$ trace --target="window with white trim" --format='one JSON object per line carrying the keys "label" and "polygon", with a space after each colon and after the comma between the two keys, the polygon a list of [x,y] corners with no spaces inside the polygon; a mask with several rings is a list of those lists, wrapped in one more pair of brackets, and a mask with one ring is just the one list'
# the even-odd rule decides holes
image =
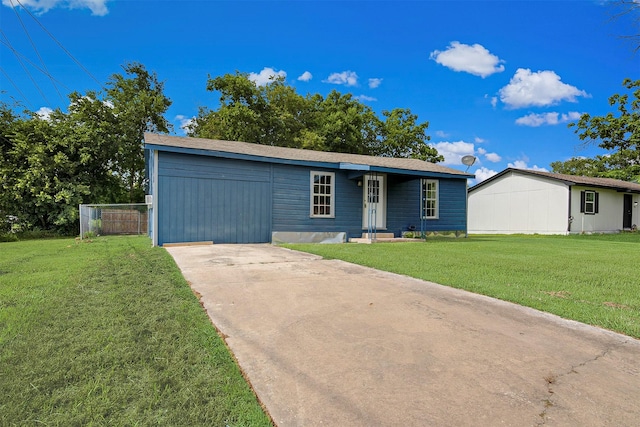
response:
{"label": "window with white trim", "polygon": [[581,201],[580,212],[587,214],[598,214],[598,205],[599,200],[598,193],[594,191],[590,191],[581,191]]}
{"label": "window with white trim", "polygon": [[334,208],[335,204],[334,197],[334,192],[335,174],[331,172],[321,172],[311,171],[310,194],[310,216],[314,218],[334,218]]}
{"label": "window with white trim", "polygon": [[439,204],[438,202],[439,184],[438,180],[422,179],[421,182],[421,206],[422,210],[421,214],[424,219],[438,219],[438,214]]}

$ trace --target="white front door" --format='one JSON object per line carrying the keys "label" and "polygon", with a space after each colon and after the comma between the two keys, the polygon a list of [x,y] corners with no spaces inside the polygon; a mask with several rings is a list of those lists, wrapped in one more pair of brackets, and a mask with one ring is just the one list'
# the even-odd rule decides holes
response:
{"label": "white front door", "polygon": [[363,229],[386,229],[386,186],[385,175],[381,174],[368,174],[363,176]]}

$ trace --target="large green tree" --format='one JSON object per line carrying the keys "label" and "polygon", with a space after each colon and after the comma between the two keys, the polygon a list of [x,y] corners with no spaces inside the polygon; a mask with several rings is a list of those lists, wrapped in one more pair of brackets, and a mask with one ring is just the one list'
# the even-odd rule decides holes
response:
{"label": "large green tree", "polygon": [[113,74],[101,92],[92,91],[82,94],[75,92],[69,95],[70,104],[67,112],[56,110],[46,117],[27,111],[16,113],[6,105],[0,105],[0,212],[2,221],[8,214],[27,226],[68,233],[77,231],[78,203],[114,203],[143,201],[145,192],[145,166],[143,150],[143,136],[145,131],[168,132],[171,126],[163,116],[171,102],[163,93],[163,84],[140,64],[132,63],[124,65],[124,75]]}
{"label": "large green tree", "polygon": [[284,84],[283,78],[276,78],[268,85],[258,86],[248,78],[248,74],[237,73],[208,79],[206,90],[220,92],[219,109],[212,111],[205,107],[201,107],[189,134],[195,136],[206,138],[251,142],[265,145],[288,146],[299,136],[305,122],[304,113],[308,106],[306,100],[296,93],[294,89]]}
{"label": "large green tree", "polygon": [[[591,160],[588,168],[580,167],[580,171],[599,176],[609,177],[623,180],[640,182],[640,80],[625,79],[623,83],[626,92],[615,94],[609,98],[609,104],[616,109],[602,116],[592,116],[586,113],[581,116],[578,122],[569,124],[569,126],[575,128],[575,132],[585,144],[596,144],[609,152],[605,155],[599,156]],[[557,166],[553,170],[565,167],[564,162],[556,162]],[[572,159],[568,162],[585,164],[588,162]],[[568,164],[566,168],[570,170],[572,165]]]}
{"label": "large green tree", "polygon": [[156,73],[150,72],[140,63],[128,63],[123,66],[124,74],[113,74],[106,85],[106,95],[103,102],[112,107],[112,113],[115,118],[112,123],[115,127],[113,143],[117,146],[117,151],[114,161],[114,170],[121,179],[127,193],[126,202],[143,202],[145,191],[145,162],[143,148],[144,132],[169,132],[172,126],[164,116],[172,101],[164,95],[164,83],[158,80]]}
{"label": "large green tree", "polygon": [[319,94],[301,96],[280,77],[274,77],[267,85],[258,85],[249,79],[249,74],[238,72],[208,79],[207,90],[220,93],[218,110],[202,107],[189,130],[189,135],[206,138],[242,141],[268,145],[360,154],[400,157],[412,157],[434,162],[443,161],[435,149],[427,144],[429,137],[426,133],[428,122],[418,123],[417,116],[412,114],[409,109],[397,109],[383,112],[384,121],[368,106],[364,104],[350,94],[342,94],[334,89],[325,97]]}
{"label": "large green tree", "polygon": [[601,177],[606,175],[608,171],[605,163],[605,159],[601,156],[597,156],[593,158],[581,157],[573,157],[568,160],[551,162],[552,172],[556,173],[581,176]]}
{"label": "large green tree", "polygon": [[378,151],[373,154],[381,156],[415,158],[432,162],[437,162],[444,161],[444,157],[438,154],[437,150],[426,143],[431,139],[426,133],[428,126],[428,122],[418,123],[416,115],[412,114],[409,109],[398,109],[390,111],[383,111],[383,115],[385,119],[381,126],[381,143]]}
{"label": "large green tree", "polygon": [[3,159],[0,163],[0,176],[2,176],[2,195],[0,199],[1,208],[6,214],[18,218],[20,223],[28,228],[35,227],[46,230],[53,230],[63,233],[74,233],[78,217],[78,205],[90,199],[97,200],[112,188],[115,180],[107,166],[111,156],[109,144],[93,137],[94,133],[90,126],[79,124],[69,116],[56,109],[46,119],[34,114],[15,117],[11,124],[5,130],[4,138],[6,145],[3,149]]}

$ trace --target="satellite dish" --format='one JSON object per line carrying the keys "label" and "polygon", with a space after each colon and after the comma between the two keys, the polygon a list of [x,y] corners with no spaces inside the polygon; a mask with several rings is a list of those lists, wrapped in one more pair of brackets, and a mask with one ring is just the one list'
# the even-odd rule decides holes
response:
{"label": "satellite dish", "polygon": [[469,168],[469,167],[473,165],[477,159],[475,156],[469,155],[464,155],[461,160],[464,165],[467,166],[467,172]]}

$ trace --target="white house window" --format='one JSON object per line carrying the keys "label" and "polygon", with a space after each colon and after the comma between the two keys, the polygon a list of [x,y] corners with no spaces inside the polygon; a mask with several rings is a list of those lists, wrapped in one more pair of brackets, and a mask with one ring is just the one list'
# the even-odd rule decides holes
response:
{"label": "white house window", "polygon": [[335,174],[330,172],[319,172],[311,171],[310,194],[311,194],[310,207],[310,216],[318,218],[334,218],[334,207],[335,203],[334,198],[334,190]]}
{"label": "white house window", "polygon": [[599,205],[599,196],[597,192],[593,191],[581,191],[581,207],[580,212],[587,214],[598,214]]}
{"label": "white house window", "polygon": [[422,213],[422,217],[426,219],[437,219],[439,206],[438,199],[438,195],[439,191],[438,186],[438,180],[423,179],[421,187]]}

